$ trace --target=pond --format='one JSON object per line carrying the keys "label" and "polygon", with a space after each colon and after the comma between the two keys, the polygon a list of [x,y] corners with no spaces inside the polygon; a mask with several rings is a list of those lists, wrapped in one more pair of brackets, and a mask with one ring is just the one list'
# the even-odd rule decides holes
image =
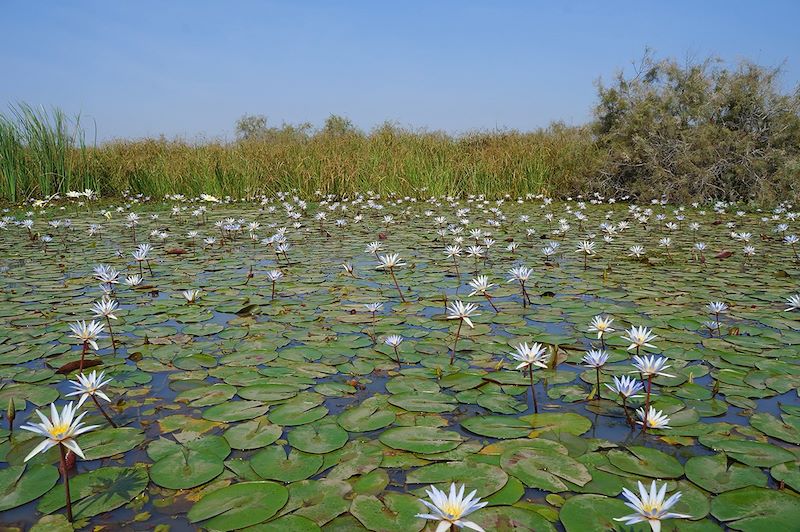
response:
{"label": "pond", "polygon": [[[496,201],[482,198],[316,197],[305,200],[284,193],[247,201],[174,197],[162,202],[132,196],[116,202],[55,202],[6,209],[0,228],[0,393],[0,522],[9,530],[127,529],[131,530],[402,531],[436,530],[427,491],[463,485],[485,504],[462,519],[486,530],[651,530],[647,522],[628,524],[618,519],[634,514],[622,490],[639,494],[639,482],[682,495],[669,511],[683,516],[661,520],[661,530],[792,530],[800,520],[800,365],[800,303],[795,233],[798,223],[789,205],[763,211],[722,204],[683,206],[606,201],[597,197],[561,202],[533,196]],[[81,399],[82,422],[97,426],[65,442],[83,452],[60,454],[60,444],[33,453],[46,439],[28,426]],[[102,371],[107,384],[79,385],[78,376]],[[73,524],[67,520],[63,463],[68,473]]]}

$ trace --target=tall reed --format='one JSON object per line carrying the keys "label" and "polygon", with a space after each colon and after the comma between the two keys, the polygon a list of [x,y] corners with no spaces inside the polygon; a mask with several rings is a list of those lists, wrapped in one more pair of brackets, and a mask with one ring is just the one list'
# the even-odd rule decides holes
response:
{"label": "tall reed", "polygon": [[87,171],[89,167],[84,132],[80,124],[80,117],[69,118],[62,110],[55,108],[49,111],[43,108],[35,108],[23,102],[11,106],[9,114],[0,114],[0,192],[3,198],[12,201],[31,196],[47,196],[75,189],[93,188],[97,186],[96,181]]}
{"label": "tall reed", "polygon": [[441,132],[415,131],[386,124],[367,134],[352,130],[339,132],[322,129],[316,132],[286,126],[267,138],[230,142],[192,142],[162,139],[126,140],[87,146],[79,117],[69,118],[60,109],[47,110],[18,103],[7,115],[0,114],[0,199],[13,201],[91,188],[106,196],[117,196],[127,190],[159,198],[168,193],[195,195],[201,193],[246,197],[293,189],[305,195],[319,191],[343,195],[369,190],[381,193],[449,195],[482,194],[492,197],[541,192],[561,196],[591,189],[590,177],[598,167],[601,155],[587,129],[558,126],[533,132],[501,131],[452,136]]}

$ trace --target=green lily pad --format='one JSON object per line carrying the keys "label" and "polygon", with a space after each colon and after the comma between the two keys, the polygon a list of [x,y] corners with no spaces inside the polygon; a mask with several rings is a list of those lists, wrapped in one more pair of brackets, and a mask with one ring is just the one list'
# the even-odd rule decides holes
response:
{"label": "green lily pad", "polygon": [[295,448],[308,453],[319,454],[324,454],[340,448],[344,446],[348,439],[348,433],[334,422],[322,422],[316,423],[308,424],[294,428],[288,433],[288,441]]}
{"label": "green lily pad", "polygon": [[357,495],[351,503],[350,512],[363,526],[372,531],[398,531],[419,532],[425,525],[425,521],[415,515],[419,513],[425,513],[425,506],[414,497],[404,494],[393,492],[385,492],[382,498],[365,495]]}
{"label": "green lily pad", "polygon": [[51,489],[59,479],[59,472],[57,468],[48,464],[35,464],[30,466],[22,465],[10,466],[0,470],[0,511],[8,510],[25,504],[38,498]]}
{"label": "green lily pad", "polygon": [[487,497],[497,492],[507,483],[509,476],[504,470],[497,466],[491,464],[471,461],[458,461],[436,463],[413,470],[406,475],[406,482],[410,484],[434,484],[440,489],[449,488],[450,483],[463,484],[477,489],[477,495],[482,498]]}
{"label": "green lily pad", "polygon": [[456,408],[457,402],[455,398],[445,393],[431,393],[408,392],[404,393],[391,395],[388,399],[389,403],[408,411],[436,413],[449,412]]}
{"label": "green lily pad", "polygon": [[419,453],[436,453],[449,451],[455,448],[465,440],[458,433],[433,427],[397,427],[386,430],[380,435],[379,440],[390,448]]}
{"label": "green lily pad", "polygon": [[500,416],[480,416],[466,419],[461,423],[462,427],[469,431],[479,435],[503,439],[525,437],[531,432],[531,424],[516,418]]}
{"label": "green lily pad", "polygon": [[562,413],[549,413],[533,414],[528,416],[524,416],[518,419],[529,423],[533,427],[532,431],[532,435],[536,435],[550,431],[557,433],[562,432],[566,432],[576,435],[580,435],[588,431],[592,426],[592,422],[587,418],[578,414],[567,412]]}
{"label": "green lily pad", "polygon": [[548,532],[556,532],[556,527],[544,517],[538,513],[521,508],[510,506],[493,506],[479,510],[474,513],[469,515],[466,519],[474,522],[486,530],[501,531],[521,531],[526,530]]}
{"label": "green lily pad", "polygon": [[150,474],[152,481],[160,486],[170,489],[189,489],[207,483],[221,474],[224,469],[223,458],[206,451],[189,449],[179,447],[151,465]]}
{"label": "green lily pad", "polygon": [[123,453],[129,451],[143,442],[145,438],[144,434],[138,429],[126,427],[120,428],[109,428],[92,431],[79,437],[77,441],[85,455],[85,460],[93,460],[107,457]]}
{"label": "green lily pad", "polygon": [[737,463],[728,464],[728,458],[724,453],[711,456],[698,456],[690,458],[684,465],[687,478],[695,484],[708,491],[715,493],[720,493],[750,486],[765,487],[767,483],[767,476],[757,468],[745,466]]}
{"label": "green lily pad", "polygon": [[350,484],[341,480],[323,479],[321,480],[303,480],[289,484],[289,499],[280,513],[301,516],[311,521],[317,526],[322,526],[347,511],[350,505],[349,499],[352,489]]}
{"label": "green lily pad", "polygon": [[523,447],[507,449],[501,456],[500,465],[505,471],[519,479],[527,486],[553,492],[562,492],[568,489],[564,481],[582,486],[589,482],[592,478],[586,466],[568,456],[565,448],[554,442],[543,443],[547,440],[536,440],[536,447]]}
{"label": "green lily pad", "polygon": [[709,435],[698,438],[701,444],[718,451],[723,451],[729,456],[744,464],[756,467],[771,467],[784,462],[794,460],[794,455],[790,452],[772,444],[755,441],[740,440]]}
{"label": "green lily pad", "polygon": [[683,467],[674,457],[656,449],[639,446],[630,446],[628,452],[617,450],[610,450],[607,456],[612,465],[628,473],[656,478],[677,478],[683,475]]}
{"label": "green lily pad", "polygon": [[726,492],[714,498],[711,504],[711,511],[712,515],[733,529],[746,531],[781,530],[795,530],[800,519],[800,497],[784,492],[771,489],[756,487],[747,487],[736,490]]}
{"label": "green lily pad", "polygon": [[800,417],[794,416],[784,415],[784,420],[779,419],[767,413],[759,412],[750,416],[750,424],[755,428],[767,435],[796,445],[800,445]]}
{"label": "green lily pad", "polygon": [[390,410],[386,409],[385,400],[382,401],[373,396],[367,399],[357,406],[344,411],[338,416],[337,421],[341,427],[350,432],[368,432],[380,429],[390,425],[395,421],[396,417],[395,413]]}
{"label": "green lily pad", "polygon": [[278,511],[288,501],[288,490],[283,486],[274,482],[264,481],[253,481],[234,484],[208,493],[192,506],[187,515],[190,523],[201,523],[202,527],[212,530],[226,531],[239,529],[260,523],[275,515]]}
{"label": "green lily pad", "polygon": [[328,413],[328,409],[322,405],[325,398],[321,394],[309,393],[302,393],[275,408],[268,416],[272,423],[284,426],[293,426],[302,425],[316,421],[324,417]]}
{"label": "green lily pad", "polygon": [[226,422],[249,420],[265,414],[270,407],[258,401],[241,400],[243,401],[230,401],[210,407],[203,412],[203,418],[211,421]]}
{"label": "green lily pad", "polygon": [[782,482],[789,486],[796,491],[800,493],[800,462],[797,461],[793,462],[788,462],[771,467],[770,473],[775,480]]}
{"label": "green lily pad", "polygon": [[250,462],[253,469],[259,476],[265,479],[286,482],[292,482],[309,478],[319,470],[324,460],[320,455],[306,453],[293,448],[288,455],[282,446],[272,445],[255,454]]}
{"label": "green lily pad", "polygon": [[[133,467],[104,467],[85,473],[80,474],[70,479],[70,489],[73,514],[75,519],[82,519],[87,518],[116,509],[132,500],[145,490],[149,481],[147,469],[141,466]],[[37,508],[42,513],[49,514],[61,509],[66,505],[63,486],[57,485],[41,498]]]}
{"label": "green lily pad", "polygon": [[224,437],[233,449],[246,450],[261,448],[274,443],[281,435],[283,431],[282,427],[269,423],[266,418],[262,417],[234,425],[224,433]]}
{"label": "green lily pad", "polygon": [[[634,513],[622,500],[593,494],[583,494],[568,498],[561,508],[559,514],[559,518],[567,532],[605,532],[609,530],[623,530],[621,524],[613,520]],[[649,526],[645,525],[632,530],[649,531]]]}

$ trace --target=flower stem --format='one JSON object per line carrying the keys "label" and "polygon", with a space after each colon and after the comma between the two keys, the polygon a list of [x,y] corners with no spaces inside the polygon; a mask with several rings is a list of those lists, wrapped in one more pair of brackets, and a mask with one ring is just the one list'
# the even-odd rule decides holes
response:
{"label": "flower stem", "polygon": [[529,374],[531,394],[534,408],[534,413],[538,415],[538,403],[535,391],[533,379],[533,367],[532,365],[528,367]]}
{"label": "flower stem", "polygon": [[648,375],[647,380],[647,389],[645,405],[643,420],[643,432],[646,432],[649,414],[650,406],[650,400],[652,381],[652,375]]}
{"label": "flower stem", "polygon": [[402,302],[406,304],[406,301],[403,295],[393,271],[390,267],[389,271],[394,282],[396,288],[400,296]]}
{"label": "flower stem", "polygon": [[600,400],[600,368],[596,366],[596,384],[597,388],[596,392],[597,396],[597,399]]}
{"label": "flower stem", "polygon": [[453,346],[450,362],[451,367],[454,363],[456,351],[457,343],[460,335],[460,331],[462,327],[463,323],[463,319],[459,321],[459,325],[456,334]]}
{"label": "flower stem", "polygon": [[79,365],[79,371],[81,372],[83,371],[85,355],[88,349],[88,343],[84,341],[82,348],[81,357]]}
{"label": "flower stem", "polygon": [[96,395],[91,395],[91,397],[93,401],[101,413],[113,428],[117,428],[118,427],[115,422],[111,419],[102,407],[101,405],[95,396]]}
{"label": "flower stem", "polygon": [[67,518],[69,522],[73,522],[73,518],[69,484],[69,476],[67,468],[66,455],[65,449],[63,444],[59,442],[60,458],[63,481],[64,481],[66,499],[66,506]]}
{"label": "flower stem", "polygon": [[115,355],[116,353],[116,348],[114,336],[111,324],[110,318],[106,315],[106,320],[108,327],[113,351]]}
{"label": "flower stem", "polygon": [[491,306],[497,314],[499,311],[495,305],[494,304],[490,295],[484,292],[484,294]]}
{"label": "flower stem", "polygon": [[625,414],[627,423],[632,427],[634,426],[634,422],[631,418],[627,408],[626,398],[623,394],[622,396],[623,410]]}

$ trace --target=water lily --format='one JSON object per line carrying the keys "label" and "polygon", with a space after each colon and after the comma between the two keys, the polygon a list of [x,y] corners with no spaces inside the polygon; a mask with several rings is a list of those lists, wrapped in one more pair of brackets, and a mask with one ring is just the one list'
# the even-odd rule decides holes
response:
{"label": "water lily", "polygon": [[385,339],[384,342],[387,346],[391,347],[394,351],[396,360],[398,367],[401,367],[401,364],[399,356],[398,347],[402,343],[403,339],[400,335],[391,335]]}
{"label": "water lily", "polygon": [[79,370],[83,370],[85,355],[90,347],[96,351],[99,350],[97,342],[104,328],[103,324],[94,320],[88,323],[82,320],[69,325],[69,327],[72,333],[70,337],[77,339],[82,346],[81,356]]}
{"label": "water lily", "polygon": [[596,375],[596,386],[597,398],[600,399],[600,370],[607,362],[609,355],[605,350],[590,349],[582,358],[583,363],[587,366],[595,369]]}
{"label": "water lily", "polygon": [[586,270],[588,266],[588,257],[595,254],[595,243],[590,241],[580,241],[578,247],[575,251],[583,254],[584,260],[584,270]]}
{"label": "water lily", "polygon": [[284,275],[282,271],[277,269],[267,271],[267,277],[271,283],[271,300],[275,300],[276,290],[276,284],[278,280],[282,279]]}
{"label": "water lily", "polygon": [[385,270],[389,272],[397,290],[403,303],[407,302],[406,301],[400,288],[394,273],[395,268],[406,265],[397,253],[393,253],[379,256],[380,265],[376,269]]}
{"label": "water lily", "polygon": [[140,285],[143,281],[143,277],[137,274],[127,276],[124,283],[130,287],[135,287]]}
{"label": "water lily", "polygon": [[656,376],[671,377],[676,377],[673,375],[665,373],[663,371],[671,366],[666,364],[670,360],[665,357],[658,357],[654,355],[650,356],[633,356],[633,365],[641,375],[652,377]]}
{"label": "water lily", "polygon": [[465,517],[488,504],[488,502],[482,502],[475,496],[478,491],[474,490],[464,497],[465,486],[456,487],[455,483],[451,483],[449,494],[439,490],[435,486],[431,486],[426,492],[430,500],[418,499],[433,512],[429,514],[417,514],[416,517],[439,522],[435,532],[444,532],[453,526],[470,529],[479,532],[485,532],[481,526],[471,521],[464,520]]}
{"label": "water lily", "polygon": [[648,412],[643,408],[637,409],[636,412],[639,419],[638,424],[647,428],[664,429],[671,428],[669,426],[670,418],[663,414],[663,411],[658,411],[650,405]]}
{"label": "water lily", "polygon": [[784,310],[785,312],[792,311],[800,309],[800,294],[796,294],[787,298],[787,303],[788,307]]}
{"label": "water lily", "polygon": [[109,333],[113,350],[116,354],[116,346],[113,331],[111,324],[111,320],[118,320],[117,316],[114,314],[119,307],[118,303],[114,300],[107,297],[102,297],[104,298],[97,302],[92,307],[92,311],[96,317],[105,318]]}
{"label": "water lily", "polygon": [[534,343],[529,347],[527,342],[516,345],[515,352],[510,353],[510,357],[519,363],[515,369],[527,369],[529,374],[531,394],[533,403],[534,413],[538,413],[538,403],[534,387],[533,376],[533,367],[547,368],[547,349],[539,343]]}
{"label": "water lily", "polygon": [[67,397],[81,395],[76,408],[80,408],[87,399],[91,398],[97,407],[112,427],[116,428],[117,426],[104,410],[96,397],[99,397],[110,403],[109,397],[100,389],[113,380],[111,377],[103,381],[105,375],[103,371],[98,374],[93,370],[90,374],[86,375],[80,372],[77,376],[77,380],[73,381],[69,381],[73,388],[73,392],[66,394]]}
{"label": "water lily", "polygon": [[524,308],[530,301],[525,285],[526,282],[532,273],[531,269],[524,266],[518,266],[511,269],[508,273],[509,277],[507,283],[518,282],[521,289]]}
{"label": "water lily", "polygon": [[480,315],[475,313],[478,307],[472,303],[468,303],[464,304],[461,300],[456,300],[447,306],[447,312],[446,319],[458,319],[459,323],[454,342],[450,361],[450,365],[454,364],[457,344],[463,324],[465,323],[471,328],[475,328],[470,318],[470,317]]}
{"label": "water lily", "polygon": [[[671,367],[665,363],[669,362],[666,357],[646,356],[642,357],[634,356],[633,361],[634,366],[642,376],[646,376],[647,380],[646,396],[644,409],[643,413],[648,414],[652,411],[650,405],[650,399],[652,387],[652,380],[655,376],[674,377],[674,375],[664,373],[663,370]],[[648,420],[644,418],[643,429],[645,430],[649,427]]]}
{"label": "water lily", "polygon": [[499,311],[492,301],[492,297],[487,291],[492,287],[497,285],[489,282],[488,276],[480,275],[469,282],[469,286],[473,289],[469,296],[471,297],[475,295],[483,295],[487,300],[495,311],[495,312],[499,312]]}
{"label": "water lily", "polygon": [[667,511],[681,499],[681,491],[677,492],[665,500],[667,486],[665,482],[658,490],[655,479],[651,484],[650,493],[639,480],[638,484],[640,497],[624,487],[622,493],[627,500],[626,505],[636,513],[619,518],[614,518],[614,520],[630,525],[646,521],[650,525],[652,532],[660,532],[662,520],[673,518],[692,518],[688,515],[675,513]]}
{"label": "water lily", "polygon": [[627,399],[641,397],[638,393],[644,389],[644,385],[633,377],[624,376],[612,376],[613,385],[606,383],[605,386],[620,397],[622,401],[623,412],[629,425],[634,426],[633,422],[628,411],[627,404]]}
{"label": "water lily", "polygon": [[601,347],[605,350],[605,334],[616,331],[611,326],[615,318],[601,315],[597,315],[592,318],[589,328],[588,327],[589,332],[597,332],[597,337],[601,342]]}
{"label": "water lily", "polygon": [[50,405],[51,414],[49,418],[38,410],[34,411],[40,419],[41,423],[32,423],[20,426],[20,428],[34,433],[46,439],[38,445],[24,458],[25,463],[37,454],[45,452],[58,444],[60,451],[60,459],[62,476],[65,487],[67,516],[69,521],[73,521],[68,472],[66,457],[66,450],[71,451],[82,458],[86,458],[75,438],[98,427],[98,425],[86,425],[81,421],[86,414],[86,411],[75,417],[77,407],[73,407],[73,402],[68,402],[59,413],[54,403]]}
{"label": "water lily", "polygon": [[654,340],[657,336],[653,334],[651,330],[645,327],[639,327],[633,326],[628,330],[624,332],[623,339],[630,342],[632,342],[626,350],[636,349],[637,356],[641,347],[645,347],[656,348],[650,342]]}
{"label": "water lily", "polygon": [[191,290],[186,290],[181,293],[184,298],[188,304],[192,304],[196,302],[199,297],[201,293],[201,289],[189,289]]}

